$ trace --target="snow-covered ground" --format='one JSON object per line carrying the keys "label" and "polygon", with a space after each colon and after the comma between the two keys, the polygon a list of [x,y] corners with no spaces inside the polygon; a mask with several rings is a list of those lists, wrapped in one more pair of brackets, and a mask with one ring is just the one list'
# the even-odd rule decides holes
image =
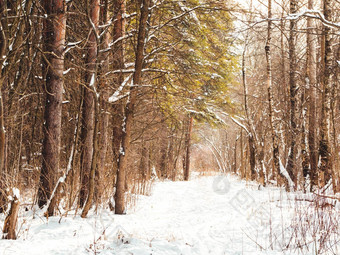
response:
{"label": "snow-covered ground", "polygon": [[[66,217],[51,217],[47,220],[38,213],[33,217],[32,212],[22,213],[19,224],[19,240],[0,240],[0,254],[51,254],[55,255],[76,254],[132,254],[136,255],[163,254],[225,254],[229,255],[244,254],[340,254],[339,211],[339,205],[332,206],[327,204],[315,210],[312,194],[288,193],[281,189],[272,187],[260,188],[254,183],[247,183],[232,176],[210,176],[208,177],[198,177],[188,182],[155,182],[151,196],[140,196],[134,210],[129,211],[127,215],[114,215],[106,210],[101,210],[96,214],[92,213],[87,220],[70,214]],[[324,203],[323,199],[318,199],[319,203]],[[3,217],[0,224],[3,225]]]}

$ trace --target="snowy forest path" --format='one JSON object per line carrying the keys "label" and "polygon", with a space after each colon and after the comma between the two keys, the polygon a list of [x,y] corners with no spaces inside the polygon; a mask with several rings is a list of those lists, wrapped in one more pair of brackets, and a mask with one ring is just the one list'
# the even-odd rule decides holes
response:
{"label": "snowy forest path", "polygon": [[[62,255],[77,254],[116,254],[153,255],[168,254],[172,255],[187,254],[213,255],[262,254],[276,255],[281,254],[298,254],[296,249],[290,249],[284,252],[281,244],[292,236],[291,225],[298,201],[294,200],[295,196],[304,196],[304,194],[287,193],[282,189],[275,187],[260,188],[257,183],[241,181],[238,177],[228,175],[218,175],[214,176],[198,176],[189,181],[156,181],[154,185],[150,196],[139,196],[135,206],[129,209],[126,215],[115,215],[106,209],[98,210],[97,214],[90,210],[89,217],[84,219],[71,213],[66,217],[49,217],[48,221],[37,215],[32,220],[32,214],[21,213],[19,220],[20,231],[18,240],[0,240],[0,254],[30,254],[39,255],[58,254]],[[308,201],[298,210],[308,210]],[[274,239],[276,245],[273,251],[270,247]],[[311,248],[307,254],[315,254]],[[282,232],[286,232],[283,238]]]}

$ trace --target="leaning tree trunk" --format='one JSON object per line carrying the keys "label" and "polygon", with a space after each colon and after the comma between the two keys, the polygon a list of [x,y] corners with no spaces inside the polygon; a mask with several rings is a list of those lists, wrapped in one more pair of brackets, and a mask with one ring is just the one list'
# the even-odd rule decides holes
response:
{"label": "leaning tree trunk", "polygon": [[[63,80],[64,58],[66,23],[66,3],[62,0],[44,0],[43,4],[47,17],[44,19],[43,26],[44,50],[45,54],[43,63],[45,79],[46,100],[44,118],[44,129],[43,127],[44,136],[42,152],[42,166],[40,176],[40,183],[38,193],[38,205],[41,207],[46,204],[51,195],[52,190],[54,186],[55,177],[59,170],[59,160],[60,142],[61,130],[62,108]],[[52,204],[48,215],[54,215],[54,206]]]}
{"label": "leaning tree trunk", "polygon": [[139,29],[138,33],[136,54],[135,61],[135,71],[133,77],[133,85],[130,89],[129,100],[125,107],[125,118],[123,124],[123,129],[121,145],[119,157],[117,176],[115,199],[115,214],[125,214],[125,178],[128,160],[129,160],[129,155],[131,132],[133,121],[134,108],[136,103],[138,90],[141,80],[143,63],[145,42],[145,38],[147,26],[147,21],[149,13],[149,8],[150,0],[142,0],[141,13],[139,24]]}
{"label": "leaning tree trunk", "polygon": [[[309,99],[308,120],[309,118],[308,133],[308,138],[309,152],[310,164],[309,173],[311,181],[310,190],[311,192],[318,184],[318,172],[317,167],[318,155],[316,141],[316,106],[315,108],[316,100],[317,72],[316,61],[316,37],[315,32],[314,23],[312,18],[308,18],[307,21],[307,69],[306,67],[307,73],[308,87],[307,85]],[[312,10],[314,7],[313,0],[308,0],[308,9]]]}
{"label": "leaning tree trunk", "polygon": [[[330,27],[326,26],[324,28],[325,45],[324,50],[324,71],[323,84],[322,107],[322,116],[320,130],[320,143],[319,147],[320,161],[320,171],[324,176],[321,181],[321,185],[323,186],[327,184],[331,178],[332,164],[332,158],[329,137],[331,117],[331,95],[333,83],[332,62],[332,55],[333,57],[331,41],[332,37]],[[332,10],[332,0],[324,0],[324,15],[326,20],[331,20]]]}
{"label": "leaning tree trunk", "polygon": [[[289,136],[290,146],[288,162],[287,167],[287,171],[290,177],[294,183],[296,189],[297,181],[296,160],[297,150],[296,141],[296,137],[298,132],[297,127],[296,109],[297,95],[297,90],[296,67],[296,20],[292,19],[290,20],[289,43],[289,62],[290,66],[289,75],[290,99],[290,131]],[[290,0],[290,14],[293,15],[297,12],[297,0]]]}

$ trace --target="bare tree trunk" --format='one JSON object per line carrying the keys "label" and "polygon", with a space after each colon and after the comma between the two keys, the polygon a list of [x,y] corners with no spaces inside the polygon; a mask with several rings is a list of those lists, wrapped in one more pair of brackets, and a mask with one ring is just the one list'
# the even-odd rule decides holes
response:
{"label": "bare tree trunk", "polygon": [[233,171],[236,175],[237,173],[237,142],[239,137],[237,137],[235,141],[234,148],[234,156],[233,154],[234,158],[233,167]]}
{"label": "bare tree trunk", "polygon": [[[4,66],[4,62],[5,60],[4,56],[7,56],[7,40],[4,28],[2,23],[2,18],[6,18],[6,6],[4,6],[5,1],[1,0],[0,1],[0,19],[1,17],[0,24],[0,57],[1,55],[0,62],[0,171],[2,176],[2,174],[4,163],[4,159],[5,139],[4,118],[3,99],[2,95],[2,91],[4,79],[4,77],[2,77],[2,70]],[[1,183],[1,178],[0,181]],[[0,188],[1,190],[1,185]]]}
{"label": "bare tree trunk", "polygon": [[[90,171],[88,189],[88,194],[86,202],[84,206],[84,208],[81,215],[82,218],[86,218],[89,211],[92,205],[94,197],[95,189],[95,177],[97,166],[97,160],[99,151],[98,146],[98,137],[99,121],[96,117],[94,131],[93,145],[93,149],[94,149],[91,163],[91,167]],[[99,104],[98,99],[99,98],[95,97],[95,115],[98,116],[99,112]]]}
{"label": "bare tree trunk", "polygon": [[242,179],[244,179],[244,177],[247,181],[249,180],[249,176],[247,174],[245,170],[244,160],[244,156],[243,139],[243,131],[241,128],[240,135],[240,174]]}
{"label": "bare tree trunk", "polygon": [[129,100],[125,108],[125,118],[123,124],[123,130],[122,139],[119,157],[117,178],[115,198],[115,214],[125,214],[125,179],[127,166],[127,162],[129,158],[130,141],[131,135],[131,130],[133,122],[134,109],[136,102],[137,98],[138,88],[141,82],[142,71],[145,42],[145,38],[147,26],[147,22],[149,11],[150,0],[142,0],[141,13],[139,24],[139,28],[137,42],[137,47],[135,61],[135,70],[133,78],[133,85],[130,89]]}
{"label": "bare tree trunk", "polygon": [[187,181],[189,180],[190,174],[190,163],[191,145],[191,136],[193,124],[193,116],[189,116],[189,119],[187,129],[185,144],[186,152],[185,163],[184,176],[184,180]]}
{"label": "bare tree trunk", "polygon": [[[253,136],[250,134],[248,134],[249,152],[250,171],[251,173],[251,180],[255,180],[256,178],[256,154],[257,152],[255,142]],[[260,178],[260,182],[263,186],[264,179],[262,178]],[[259,175],[262,176],[263,174],[263,173]]]}
{"label": "bare tree trunk", "polygon": [[174,141],[174,133],[172,128],[171,127],[170,136],[168,150],[167,156],[168,160],[167,175],[169,179],[174,180],[173,178],[174,176]]}
{"label": "bare tree trunk", "polygon": [[[125,4],[125,0],[114,1],[114,15],[116,18],[114,24],[113,42],[116,42],[113,47],[114,51],[113,60],[113,66],[114,70],[123,70],[125,65],[124,56],[124,45],[123,40],[117,40],[125,36],[125,15],[126,9]],[[113,105],[112,113],[113,119],[112,117],[113,130],[112,147],[114,159],[114,171],[117,171],[121,145],[123,133],[122,128],[124,116],[124,104],[122,100]],[[119,72],[115,79],[115,88],[118,89],[122,84],[124,80],[124,76],[123,72]],[[114,179],[113,182],[115,186],[117,183],[117,172],[113,174]],[[114,208],[112,204],[110,208]]]}
{"label": "bare tree trunk", "polygon": [[279,151],[279,141],[276,124],[274,116],[274,107],[272,87],[272,74],[271,51],[271,38],[272,20],[271,22],[272,16],[272,1],[268,0],[268,19],[267,36],[267,40],[265,48],[267,65],[267,88],[269,108],[269,118],[271,131],[272,143],[272,152],[273,156],[272,167],[272,174],[273,178],[277,177],[278,180],[280,174]]}
{"label": "bare tree trunk", "polygon": [[[105,168],[107,150],[108,146],[108,127],[109,123],[108,104],[108,99],[109,87],[105,79],[106,75],[105,75],[109,70],[109,51],[105,51],[101,56],[102,60],[101,71],[102,78],[99,85],[99,89],[102,95],[100,102],[101,106],[100,113],[101,118],[99,131],[100,135],[99,140],[99,144],[100,152],[98,156],[98,166],[96,172],[96,176],[95,197],[97,203],[100,202],[103,190],[102,179],[102,174]],[[101,19],[103,25],[107,24],[109,20],[108,9],[108,0],[102,0],[101,7]],[[105,50],[109,47],[110,37],[110,33],[106,30],[105,36],[104,34],[101,48]]]}
{"label": "bare tree trunk", "polygon": [[[0,60],[0,213],[6,210],[7,206],[7,197],[5,193],[5,188],[6,190],[5,183],[4,163],[5,157],[5,137],[4,118],[3,99],[2,95],[2,91],[4,80],[2,75],[2,71],[4,64],[5,58],[1,57]],[[0,56],[6,56],[7,46],[7,40],[2,20],[6,15],[6,8],[4,0],[0,0],[0,19],[1,17],[0,24]]]}
{"label": "bare tree trunk", "polygon": [[[46,204],[51,195],[54,185],[55,177],[59,170],[59,159],[60,143],[61,129],[63,88],[64,52],[65,47],[66,17],[65,13],[66,9],[66,3],[62,0],[48,0],[44,0],[43,4],[47,17],[43,22],[44,29],[43,33],[44,43],[44,50],[46,54],[44,57],[44,64],[46,96],[44,119],[45,123],[43,128],[44,136],[42,155],[42,166],[40,176],[40,183],[38,191],[38,205],[41,207]],[[52,205],[48,215],[53,215],[55,205]]]}
{"label": "bare tree trunk", "polygon": [[[247,87],[246,70],[245,55],[246,57],[247,43],[248,35],[247,33],[246,40],[246,44],[243,51],[242,58],[242,79],[244,94],[244,107],[248,125],[249,129],[250,129],[247,135],[248,136],[249,154],[249,160],[250,168],[251,180],[255,180],[256,178],[256,169],[257,169],[256,165],[257,149],[254,132],[254,127],[252,119],[250,118],[248,106],[248,92]],[[260,177],[260,181],[262,185],[264,180],[264,179]],[[264,175],[260,172],[260,176]]]}
{"label": "bare tree trunk", "polygon": [[[287,85],[286,72],[286,60],[285,56],[286,51],[284,37],[285,39],[285,35],[284,33],[285,29],[284,8],[282,8],[280,27],[281,33],[280,37],[281,53],[280,59],[281,63],[281,74],[280,78],[282,81],[282,86],[279,86],[283,89],[279,92],[283,94],[283,99],[282,106],[284,110],[283,113],[283,120],[284,122],[283,131],[285,134],[289,134],[289,103],[290,105],[289,98],[289,89]],[[285,155],[282,159],[283,162],[286,166],[287,162],[286,155],[288,155],[289,151],[289,135],[282,135],[281,137],[282,145],[283,143],[282,149],[283,155]]]}
{"label": "bare tree trunk", "polygon": [[141,157],[139,167],[139,171],[141,175],[143,180],[147,180],[149,179],[148,162],[148,150],[146,146],[143,146],[142,149],[141,153]]}
{"label": "bare tree trunk", "polygon": [[[4,123],[4,119],[3,115],[4,115],[2,94],[1,91],[1,84],[0,87],[0,213],[4,212],[7,208],[7,196],[5,191],[6,189],[6,185],[5,187],[6,181],[6,176],[3,163],[4,163],[5,157],[5,153],[4,155],[5,149],[5,134]],[[1,77],[1,70],[0,73],[0,81],[2,84]]]}
{"label": "bare tree trunk", "polygon": [[168,164],[167,159],[168,152],[167,139],[164,139],[161,143],[160,156],[159,169],[161,178],[163,179],[167,178],[167,168]]}
{"label": "bare tree trunk", "polygon": [[[315,31],[315,24],[312,18],[307,18],[307,69],[306,67],[308,84],[307,85],[309,100],[308,118],[309,122],[308,129],[308,139],[310,163],[310,167],[309,172],[311,183],[310,187],[311,191],[318,185],[318,171],[317,166],[318,156],[316,140],[316,106],[315,108],[316,100],[317,72],[316,63],[316,36],[314,35]],[[314,5],[313,0],[308,0],[308,9],[313,9]]]}
{"label": "bare tree trunk", "polygon": [[[95,174],[97,165],[98,143],[98,134],[99,122],[98,118],[99,112],[99,102],[96,88],[97,72],[98,43],[98,30],[100,10],[100,0],[90,0],[90,3],[87,2],[87,12],[90,24],[92,25],[91,32],[88,43],[88,53],[87,57],[88,69],[86,73],[86,83],[89,87],[85,90],[85,105],[86,103],[86,99],[90,99],[93,101],[88,101],[90,109],[84,109],[85,111],[90,110],[92,111],[85,117],[90,117],[89,119],[85,119],[85,123],[86,133],[87,136],[91,134],[93,138],[87,137],[85,138],[84,151],[87,151],[82,156],[82,162],[87,167],[90,163],[90,168],[85,168],[88,180],[88,183],[81,183],[86,186],[85,188],[88,192],[85,205],[81,215],[82,218],[85,218],[92,204],[95,187]],[[83,158],[87,153],[92,157],[88,159]],[[91,94],[91,96],[87,98],[86,94]]]}
{"label": "bare tree trunk", "polygon": [[19,198],[14,194],[13,196],[13,200],[12,200],[10,209],[9,213],[6,218],[4,223],[3,232],[3,239],[15,239],[17,238],[16,233],[16,229],[18,214],[20,206]]}
{"label": "bare tree trunk", "polygon": [[306,191],[306,187],[305,185],[308,178],[310,161],[309,156],[307,150],[307,132],[306,128],[307,108],[306,100],[305,96],[306,92],[306,87],[303,87],[301,93],[301,111],[302,109],[301,117],[301,159],[302,159],[301,163],[302,171],[302,175],[303,175],[301,180],[304,191]]}
{"label": "bare tree trunk", "polygon": [[86,59],[87,69],[85,75],[84,99],[82,113],[82,126],[81,139],[82,143],[81,160],[81,170],[80,174],[81,182],[81,187],[79,197],[79,206],[83,207],[86,199],[88,196],[88,190],[93,154],[95,119],[95,84],[97,77],[97,65],[96,67],[97,59],[97,40],[96,36],[99,20],[100,0],[90,0],[89,4],[87,0],[87,13],[89,21],[89,25],[93,24],[95,27],[90,26],[91,31],[87,45],[87,55]]}
{"label": "bare tree trunk", "polygon": [[[290,67],[289,74],[290,98],[290,142],[289,159],[288,157],[287,171],[290,176],[296,187],[297,183],[296,160],[297,151],[296,142],[296,137],[298,132],[297,127],[296,111],[297,95],[297,90],[296,67],[296,20],[292,19],[290,21],[289,46]],[[290,14],[292,15],[297,12],[297,0],[290,0]]]}
{"label": "bare tree trunk", "polygon": [[[325,43],[324,56],[324,70],[323,85],[322,108],[322,113],[320,131],[320,143],[319,147],[320,161],[320,170],[324,177],[322,181],[322,186],[326,185],[331,178],[332,164],[332,156],[329,139],[330,135],[331,109],[331,95],[333,83],[332,62],[333,53],[332,50],[332,38],[331,31],[330,27],[326,26],[324,28]],[[324,15],[326,20],[331,20],[332,10],[332,0],[324,0]]]}

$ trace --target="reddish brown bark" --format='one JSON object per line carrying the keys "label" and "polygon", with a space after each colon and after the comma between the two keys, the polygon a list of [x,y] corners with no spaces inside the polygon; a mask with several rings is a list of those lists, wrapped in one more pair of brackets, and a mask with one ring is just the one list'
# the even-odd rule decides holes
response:
{"label": "reddish brown bark", "polygon": [[129,100],[125,108],[125,118],[123,124],[123,131],[119,157],[117,177],[115,199],[115,214],[125,214],[125,177],[127,165],[127,162],[129,158],[129,150],[130,146],[131,130],[133,122],[134,107],[136,103],[138,90],[138,85],[140,85],[141,81],[145,41],[146,31],[150,0],[143,0],[142,3],[141,14],[139,23],[139,27],[137,43],[137,47],[135,61],[135,71],[133,77],[133,85],[130,89],[130,95]]}
{"label": "reddish brown bark", "polygon": [[[63,81],[64,59],[65,37],[66,27],[65,4],[64,0],[44,0],[43,5],[48,18],[44,19],[43,27],[44,49],[46,53],[44,57],[44,68],[45,78],[46,98],[44,118],[45,122],[43,130],[44,136],[42,155],[42,165],[40,177],[40,183],[38,193],[38,205],[41,207],[46,204],[51,194],[55,180],[56,174],[59,170],[59,157],[61,128],[62,106]],[[54,205],[52,205],[49,214],[53,216],[54,210]]]}
{"label": "reddish brown bark", "polygon": [[[113,53],[114,51],[113,60],[113,66],[115,70],[124,70],[124,44],[123,40],[117,40],[125,36],[125,20],[124,16],[126,11],[125,0],[114,1],[114,14],[116,18],[114,25],[113,42],[116,42],[113,46]],[[119,152],[120,148],[122,139],[122,127],[124,115],[124,104],[120,101],[113,106],[113,137],[112,144],[114,156],[114,162],[117,163],[114,168],[117,169],[118,167]],[[115,89],[119,88],[122,84],[124,80],[124,74],[119,72],[115,78]]]}
{"label": "reddish brown bark", "polygon": [[18,216],[20,205],[19,199],[15,196],[14,195],[12,203],[11,204],[10,210],[6,218],[4,223],[3,234],[3,239],[15,239],[17,238],[16,233],[16,228]]}

